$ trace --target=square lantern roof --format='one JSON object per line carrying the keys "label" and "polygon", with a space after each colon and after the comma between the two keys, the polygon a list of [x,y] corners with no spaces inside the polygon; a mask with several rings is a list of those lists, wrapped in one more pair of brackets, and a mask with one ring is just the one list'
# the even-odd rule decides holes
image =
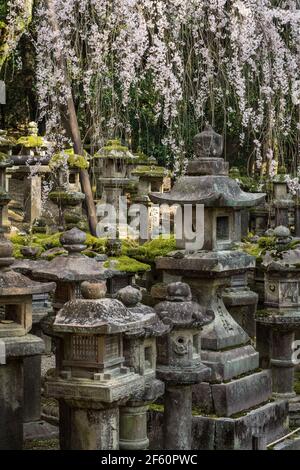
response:
{"label": "square lantern roof", "polygon": [[94,335],[99,334],[116,334],[140,329],[152,323],[155,318],[155,313],[151,312],[144,314],[132,312],[123,305],[119,300],[106,298],[105,299],[95,300],[83,299],[67,302],[57,315],[52,329],[57,333],[88,334]]}

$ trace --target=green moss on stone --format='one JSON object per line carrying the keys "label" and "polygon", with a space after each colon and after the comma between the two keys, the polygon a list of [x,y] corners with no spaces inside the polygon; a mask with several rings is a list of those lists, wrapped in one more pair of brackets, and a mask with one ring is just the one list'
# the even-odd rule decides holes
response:
{"label": "green moss on stone", "polygon": [[104,263],[104,267],[109,268],[113,267],[117,270],[123,272],[133,273],[144,272],[149,271],[151,268],[148,264],[142,263],[134,259],[127,256],[119,256],[121,257],[113,258],[109,258],[109,260]]}
{"label": "green moss on stone", "polygon": [[61,246],[60,239],[61,233],[56,233],[52,235],[43,234],[23,235],[11,235],[10,240],[14,245],[16,247],[29,246],[33,246],[42,248],[43,250],[47,250],[53,248]]}
{"label": "green moss on stone", "polygon": [[53,155],[49,163],[50,168],[54,169],[64,165],[66,161],[67,163],[70,168],[87,169],[89,168],[89,163],[87,159],[87,154],[84,156],[76,154],[75,154],[73,149],[68,149],[57,154]]}
{"label": "green moss on stone", "polygon": [[86,244],[88,248],[88,249],[95,252],[99,254],[105,254],[106,244],[107,239],[105,238],[98,238],[87,233],[85,245]]}
{"label": "green moss on stone", "polygon": [[26,148],[39,148],[45,146],[45,142],[43,137],[39,136],[29,135],[30,136],[25,136],[21,137],[17,140],[17,144],[20,145],[21,145]]}
{"label": "green moss on stone", "polygon": [[162,178],[165,176],[166,172],[165,168],[157,166],[153,166],[142,165],[138,166],[132,171],[132,175],[137,176],[161,177]]}
{"label": "green moss on stone", "polygon": [[176,241],[174,236],[167,238],[163,238],[161,235],[160,237],[149,241],[135,249],[129,250],[128,253],[131,256],[139,260],[155,261],[155,258],[168,255],[170,252],[176,250]]}
{"label": "green moss on stone", "polygon": [[153,403],[149,405],[149,411],[159,412],[164,413],[164,405],[160,404]]}

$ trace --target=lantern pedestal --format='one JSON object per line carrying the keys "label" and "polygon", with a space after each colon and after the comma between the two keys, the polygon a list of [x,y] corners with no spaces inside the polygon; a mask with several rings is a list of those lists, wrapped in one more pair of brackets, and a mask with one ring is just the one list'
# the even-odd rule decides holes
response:
{"label": "lantern pedestal", "polygon": [[0,364],[0,450],[21,450],[23,446],[23,401],[24,397],[23,376],[23,361],[26,357],[34,355],[40,355],[43,353],[44,345],[42,340],[32,335],[28,335],[21,337],[17,337],[1,338],[1,350],[4,343],[5,359],[6,364]]}
{"label": "lantern pedestal", "polygon": [[107,407],[91,408],[91,404],[84,401],[76,401],[69,400],[60,402],[60,450],[69,450],[73,449],[80,450],[119,450],[119,410],[118,406]]}
{"label": "lantern pedestal", "polygon": [[191,449],[192,429],[192,421],[191,417],[192,403],[192,389],[190,385],[176,385],[166,384],[164,415],[164,448],[169,449],[184,450]]}
{"label": "lantern pedestal", "polygon": [[147,450],[149,445],[149,440],[147,436],[147,417],[148,407],[145,403],[131,402],[124,407],[120,407],[120,450]]}

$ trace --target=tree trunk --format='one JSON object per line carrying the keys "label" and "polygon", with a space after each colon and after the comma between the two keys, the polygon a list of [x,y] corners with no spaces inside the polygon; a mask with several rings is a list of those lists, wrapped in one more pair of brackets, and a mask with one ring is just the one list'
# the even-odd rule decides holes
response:
{"label": "tree trunk", "polygon": [[34,0],[23,0],[23,6],[21,10],[14,20],[13,24],[8,23],[4,37],[0,45],[0,72],[5,62],[18,43],[20,38],[26,30],[31,21],[32,17],[32,12],[33,8]]}
{"label": "tree trunk", "polygon": [[[67,131],[70,131],[75,153],[79,155],[83,155],[83,149],[74,101],[72,96],[70,95],[67,101],[66,109],[66,113],[62,113],[64,125]],[[81,186],[86,198],[86,205],[90,229],[92,235],[96,235],[96,229],[97,221],[96,210],[93,197],[89,175],[87,170],[83,169],[80,172]],[[52,0],[45,0],[48,8],[49,21],[53,30],[59,33],[59,26],[56,20],[55,10],[53,6]],[[68,77],[66,71],[66,66],[63,57],[59,57],[58,64],[64,77],[67,88],[70,88]]]}

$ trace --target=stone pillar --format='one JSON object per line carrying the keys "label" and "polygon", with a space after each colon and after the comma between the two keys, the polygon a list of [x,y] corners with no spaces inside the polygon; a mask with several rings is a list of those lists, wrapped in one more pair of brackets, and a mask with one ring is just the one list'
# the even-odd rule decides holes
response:
{"label": "stone pillar", "polygon": [[0,365],[0,450],[21,450],[23,446],[23,410],[22,406],[23,402],[23,379],[22,362],[17,360],[8,360],[7,364],[3,365]]}
{"label": "stone pillar", "polygon": [[191,415],[192,413],[192,389],[191,385],[174,385],[166,384],[165,400],[164,407],[164,448],[168,450],[191,450],[192,435],[191,433],[192,425]]}
{"label": "stone pillar", "polygon": [[147,435],[147,417],[148,405],[141,403],[130,402],[124,407],[120,407],[120,439],[119,444],[121,450],[148,450],[149,442]]}
{"label": "stone pillar", "polygon": [[270,364],[272,349],[272,334],[271,330],[269,326],[259,322],[259,319],[256,324],[256,349],[259,354],[259,367],[263,369],[270,369]]}
{"label": "stone pillar", "polygon": [[293,331],[282,329],[275,329],[274,327],[272,334],[272,355],[271,364],[273,380],[273,392],[275,396],[289,399],[295,397],[294,386],[294,368],[295,366],[292,361],[292,344],[295,338],[295,333]]}
{"label": "stone pillar", "polygon": [[295,237],[300,237],[300,205],[298,204],[296,204],[295,211]]}
{"label": "stone pillar", "polygon": [[29,423],[39,421],[41,417],[41,355],[37,355],[35,356],[31,356],[25,357],[23,361],[24,375],[24,400],[23,423]]}
{"label": "stone pillar", "polygon": [[24,198],[25,212],[24,221],[31,224],[35,221],[33,220],[40,218],[42,209],[41,202],[42,191],[41,188],[41,176],[39,175],[29,176],[31,175],[26,175],[25,180],[25,191]]}
{"label": "stone pillar", "polygon": [[68,402],[60,401],[60,442],[61,450],[119,450],[119,409],[117,406],[103,409],[91,408],[91,403],[77,402]]}
{"label": "stone pillar", "polygon": [[289,209],[289,205],[285,206],[279,203],[277,205],[274,201],[275,209],[275,227],[282,226],[289,227],[289,219],[288,215]]}

